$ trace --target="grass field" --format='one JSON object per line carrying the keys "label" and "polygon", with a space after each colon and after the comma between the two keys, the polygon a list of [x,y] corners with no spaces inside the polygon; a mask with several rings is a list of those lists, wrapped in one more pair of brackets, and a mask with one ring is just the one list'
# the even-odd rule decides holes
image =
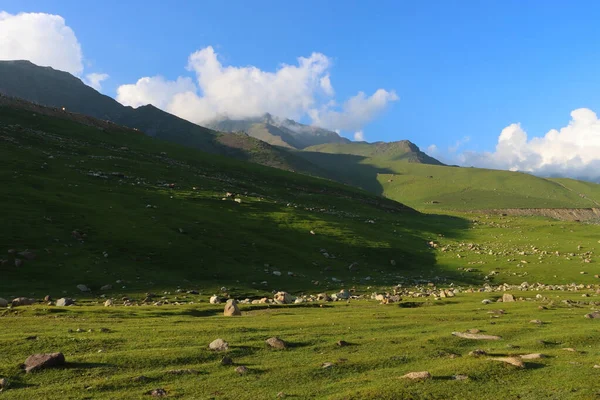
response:
{"label": "grass field", "polygon": [[[196,399],[275,399],[279,397],[305,399],[590,399],[600,396],[599,370],[593,367],[600,363],[599,321],[582,317],[591,309],[589,305],[565,305],[562,300],[597,300],[597,296],[583,299],[580,293],[553,292],[543,293],[547,300],[535,300],[535,292],[514,293],[532,300],[512,303],[480,304],[483,298],[496,299],[499,294],[460,294],[453,298],[436,302],[417,299],[412,303],[381,305],[374,301],[356,300],[327,304],[323,307],[290,306],[274,307],[242,306],[242,317],[224,317],[220,306],[203,303],[186,306],[104,308],[90,305],[62,308],[38,306],[1,313],[0,339],[3,355],[0,373],[12,382],[12,388],[0,394],[5,399],[81,399],[150,398],[146,393],[157,388],[165,389],[169,398]],[[24,374],[17,368],[30,353],[64,351],[68,364],[67,368]],[[503,338],[496,341],[475,341],[454,337],[450,333],[474,328]],[[527,361],[525,370],[489,358],[542,353],[546,358]],[[406,373],[425,370],[431,373],[433,379],[417,382],[399,378]],[[273,335],[288,342],[289,348],[281,351],[269,349],[264,341]],[[231,344],[226,353],[209,351],[208,344],[218,337]],[[225,354],[233,359],[234,366],[221,366],[220,361]],[[468,354],[477,348],[486,351],[487,356],[473,357]],[[248,368],[247,375],[239,376],[234,369],[242,364]],[[341,348],[335,343],[341,339],[350,345]],[[495,315],[489,311],[504,309],[506,314]],[[454,380],[455,375],[467,375],[467,380]],[[334,364],[329,369],[321,366],[328,362]],[[542,320],[540,325],[529,322],[534,319]],[[191,370],[177,375],[176,370]],[[543,303],[548,309],[538,310]]]}
{"label": "grass field", "polygon": [[[522,174],[398,163],[395,172],[383,174],[384,164],[359,170],[387,195],[420,209],[423,213],[350,186],[198,152],[117,128],[106,130],[0,106],[0,167],[2,220],[0,236],[0,297],[10,300],[15,297],[76,297],[76,307],[39,305],[0,309],[0,375],[11,382],[0,398],[96,399],[151,398],[146,392],[163,387],[169,398],[226,399],[405,399],[590,399],[599,398],[600,330],[599,320],[582,317],[598,307],[600,230],[598,225],[541,218],[491,215],[471,210],[508,207],[590,207],[598,193],[596,185],[569,180],[545,180]],[[370,300],[286,306],[242,305],[242,317],[222,317],[222,305],[207,304],[213,293],[238,299],[272,297],[273,291],[285,290],[295,295],[338,292],[342,287],[369,298],[372,292],[392,292],[398,283],[403,287],[480,289],[524,282],[562,285],[574,283],[588,285],[576,291],[511,292],[524,301],[495,303],[502,291],[479,293],[458,292],[456,297],[444,299],[404,297],[400,303],[386,305]],[[68,367],[24,375],[18,366],[32,353],[63,351]],[[229,342],[235,366],[220,366],[221,355],[208,350],[207,344],[219,337]],[[527,361],[524,370],[488,358],[541,352],[548,357]],[[503,337],[498,341],[473,342],[450,335],[469,329]],[[172,304],[160,306],[122,306],[125,297],[138,305],[149,291]],[[263,340],[279,335],[291,345],[281,352],[268,349]],[[420,383],[399,378],[407,372],[428,370],[434,378]],[[467,354],[478,347],[489,355],[476,358]],[[241,377],[233,369],[244,364],[249,372]],[[28,249],[36,254],[31,260],[17,254]],[[84,283],[92,291],[81,293],[75,286]],[[107,297],[120,306],[101,307]],[[346,157],[348,172],[358,159]],[[456,193],[458,183],[472,189]],[[349,341],[349,347],[336,346],[337,340]],[[455,375],[468,375],[467,380],[455,380]],[[487,313],[502,308],[506,314]]]}

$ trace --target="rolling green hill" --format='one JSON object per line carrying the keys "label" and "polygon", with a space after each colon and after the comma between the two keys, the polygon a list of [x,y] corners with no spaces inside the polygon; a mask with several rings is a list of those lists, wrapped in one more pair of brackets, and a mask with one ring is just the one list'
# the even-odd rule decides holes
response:
{"label": "rolling green hill", "polygon": [[474,168],[467,168],[411,162],[418,152],[408,150],[412,145],[400,141],[395,152],[389,149],[389,144],[382,144],[378,147],[367,144],[333,145],[315,146],[300,154],[312,163],[330,171],[337,180],[349,183],[403,203],[420,210],[475,210],[513,208],[582,208],[597,207],[600,200],[600,185],[571,179],[547,179],[524,173]]}
{"label": "rolling green hill", "polygon": [[[433,277],[440,274],[433,251],[424,243],[437,234],[453,237],[466,227],[466,221],[453,217],[423,215],[399,203],[341,184],[210,154],[151,138],[136,131],[86,117],[85,124],[69,119],[68,114],[57,116],[19,107],[18,103],[0,104],[0,156],[4,162],[0,172],[3,188],[0,198],[3,218],[0,240],[4,260],[0,265],[0,292],[5,297],[38,294],[51,289],[72,290],[79,283],[96,290],[107,284],[125,286],[128,290],[139,291],[179,286],[235,287],[239,293],[258,294],[278,289],[292,290],[323,289],[369,282],[393,281],[400,274],[409,277]],[[19,252],[31,249],[36,257],[17,267],[14,262],[19,256],[9,249]],[[449,277],[456,274],[450,270],[442,273]],[[389,260],[398,260],[396,267]]]}

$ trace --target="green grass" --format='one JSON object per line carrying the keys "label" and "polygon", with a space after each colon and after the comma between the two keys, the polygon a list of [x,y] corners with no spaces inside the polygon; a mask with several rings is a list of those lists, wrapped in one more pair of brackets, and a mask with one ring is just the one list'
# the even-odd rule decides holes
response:
{"label": "green grass", "polygon": [[[165,388],[170,398],[223,399],[275,399],[281,391],[289,398],[342,399],[507,399],[592,399],[600,394],[595,364],[599,364],[598,321],[583,318],[590,305],[567,306],[559,301],[565,299],[582,300],[580,293],[547,292],[548,300],[534,300],[535,292],[522,294],[532,300],[514,303],[481,305],[482,298],[496,298],[499,294],[461,294],[446,301],[427,301],[416,299],[413,308],[379,304],[373,301],[355,300],[321,308],[289,306],[265,308],[242,306],[243,317],[221,317],[222,307],[204,304],[184,306],[99,308],[89,305],[64,309],[41,306],[17,309],[0,314],[0,343],[4,353],[0,373],[12,382],[13,387],[0,396],[9,399],[149,398],[145,393],[156,388]],[[24,375],[17,367],[30,353],[64,351],[69,367]],[[484,349],[490,357],[542,353],[548,358],[528,361],[524,370],[482,357],[477,359],[467,354],[474,349]],[[472,328],[503,337],[498,341],[471,341],[453,337],[450,333]],[[220,366],[222,354],[209,351],[207,345],[219,336],[231,344],[227,354],[235,361],[236,366]],[[398,379],[406,372],[428,370],[434,378],[423,383]],[[268,349],[263,340],[276,335],[292,345],[282,352]],[[194,369],[198,375],[170,375],[168,370]],[[233,370],[240,364],[250,369],[246,376],[238,376]],[[488,311],[501,308],[507,312],[495,319]],[[456,381],[451,378],[458,374],[469,375],[468,381]],[[341,348],[336,345],[337,340],[345,340],[352,345]],[[135,382],[134,378],[143,375],[150,379],[146,382]],[[320,368],[325,361],[335,363],[331,369]],[[533,319],[543,320],[541,327],[528,322]],[[575,348],[577,352],[564,351],[566,347]],[[108,333],[100,332],[101,327],[111,329]],[[537,310],[542,303],[548,310]],[[33,334],[37,340],[25,340]]]}
{"label": "green grass", "polygon": [[[599,303],[596,252],[600,242],[597,225],[535,217],[489,215],[468,209],[501,208],[509,204],[542,205],[589,204],[597,186],[569,180],[544,180],[523,174],[398,163],[393,167],[405,171],[381,176],[384,165],[345,155],[347,171],[362,171],[358,178],[376,178],[386,194],[428,211],[421,214],[393,201],[342,184],[203,153],[118,129],[103,131],[69,121],[4,107],[0,109],[0,167],[2,220],[0,242],[0,297],[75,297],[79,306],[64,308],[41,305],[0,310],[0,375],[13,383],[0,397],[9,399],[36,398],[149,398],[145,392],[163,386],[171,398],[268,399],[283,391],[289,398],[366,399],[506,399],[591,399],[600,395],[595,364],[599,364],[598,321],[582,318]],[[502,293],[463,293],[446,300],[404,298],[401,304],[383,306],[371,301],[355,300],[321,306],[242,306],[242,318],[221,317],[222,307],[207,304],[208,297],[224,288],[234,298],[259,298],[279,289],[298,294],[355,288],[356,293],[391,291],[394,284],[479,287],[524,283],[596,285],[576,292],[556,291],[542,293],[548,300],[533,300],[538,292],[512,292],[532,300],[508,304],[481,305],[482,298],[497,299]],[[24,376],[17,366],[31,353],[64,351],[69,367]],[[496,356],[540,352],[549,356],[520,370],[493,361],[467,356],[476,347]],[[105,298],[141,300],[148,291],[186,305],[100,308]],[[218,336],[232,344],[228,355],[251,371],[243,377],[218,364],[221,356],[205,349]],[[473,343],[451,336],[451,332],[471,328],[504,337],[498,342]],[[10,250],[35,249],[37,258],[16,269]],[[281,353],[267,349],[263,340],[276,334],[293,345]],[[429,370],[435,379],[425,382],[408,382],[397,378],[407,372]],[[199,372],[194,375],[170,375],[166,371],[189,368]],[[242,203],[222,199],[227,191],[239,194]],[[454,193],[457,183],[481,189]],[[503,308],[507,313],[495,319],[487,310]],[[75,285],[86,284],[93,292],[80,294]],[[426,186],[437,187],[435,196],[426,197]],[[568,306],[560,301],[568,298],[585,303]],[[468,381],[451,380],[456,373],[470,376]],[[83,242],[72,236],[74,230],[87,234]],[[339,349],[336,340],[346,340],[353,345]],[[449,203],[424,205],[434,197]],[[132,381],[141,374],[151,379],[147,382]],[[321,369],[323,362],[334,362],[332,369]],[[540,326],[528,323],[532,318],[546,322]],[[458,211],[438,211],[449,204]],[[562,347],[575,347],[580,352],[565,352]],[[114,288],[103,292],[98,289],[108,283]],[[495,199],[492,188],[503,191]],[[201,294],[184,293],[192,288]]]}

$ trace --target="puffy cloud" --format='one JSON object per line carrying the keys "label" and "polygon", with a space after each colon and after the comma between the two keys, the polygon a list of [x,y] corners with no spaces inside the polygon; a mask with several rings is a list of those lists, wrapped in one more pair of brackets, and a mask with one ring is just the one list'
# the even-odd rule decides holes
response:
{"label": "puffy cloud", "polygon": [[104,73],[90,73],[85,76],[85,78],[84,82],[96,90],[99,91],[101,90],[101,82],[109,78],[109,75]]}
{"label": "puffy cloud", "polygon": [[385,110],[389,103],[398,100],[398,97],[394,91],[389,92],[383,89],[379,89],[372,95],[368,98],[364,92],[360,92],[346,101],[343,105],[341,110],[337,110],[328,104],[320,109],[313,109],[309,110],[309,114],[315,124],[321,126],[331,129],[340,129],[344,131],[353,131],[360,130],[369,122]]}
{"label": "puffy cloud", "polygon": [[189,92],[195,95],[196,90],[196,86],[190,78],[179,77],[176,81],[169,81],[161,76],[147,77],[141,78],[134,84],[122,85],[117,90],[117,100],[123,104],[135,107],[148,104],[152,104],[157,107],[166,110],[176,94],[186,94]]}
{"label": "puffy cloud", "polygon": [[78,75],[83,72],[82,54],[81,47],[72,29],[65,24],[65,20],[59,15],[40,13],[20,13],[15,15],[0,11],[0,60],[28,60],[38,65],[51,67]]}
{"label": "puffy cloud", "polygon": [[355,132],[353,137],[354,139],[354,141],[364,141],[364,135],[363,131],[359,131]]}
{"label": "puffy cloud", "polygon": [[141,78],[136,84],[123,85],[118,90],[117,100],[123,104],[135,107],[149,103],[193,122],[201,124],[223,117],[238,119],[260,116],[267,112],[280,117],[299,119],[308,116],[315,125],[320,125],[335,130],[357,131],[384,109],[387,103],[397,99],[395,93],[380,89],[368,98],[361,92],[344,103],[341,110],[336,110],[336,102],[331,98],[335,92],[330,79],[331,60],[322,53],[314,53],[307,57],[299,57],[295,65],[282,64],[275,72],[264,71],[253,66],[223,66],[213,48],[209,46],[190,55],[187,69],[195,74],[196,82],[188,78],[179,78],[175,81],[168,81],[159,76]]}
{"label": "puffy cloud", "polygon": [[482,153],[470,152],[463,153],[460,157],[461,164],[517,171],[524,171],[545,176],[566,176],[594,180],[600,180],[600,121],[595,112],[586,108],[581,108],[571,112],[571,119],[568,125],[559,129],[552,129],[542,137],[534,137],[529,139],[527,134],[518,123],[512,124],[503,129],[498,139],[495,151]]}

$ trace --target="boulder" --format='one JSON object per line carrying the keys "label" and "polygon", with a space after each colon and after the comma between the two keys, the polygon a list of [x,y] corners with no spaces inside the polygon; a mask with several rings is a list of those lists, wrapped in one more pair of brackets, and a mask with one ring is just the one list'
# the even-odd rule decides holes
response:
{"label": "boulder", "polygon": [[6,299],[2,298],[0,298],[0,308],[3,308],[8,307],[8,301]]}
{"label": "boulder", "polygon": [[274,295],[274,300],[277,302],[284,304],[289,304],[293,303],[293,297],[289,293],[282,291],[278,292]]}
{"label": "boulder", "polygon": [[350,294],[347,289],[343,289],[338,293],[337,294],[337,298],[342,300],[346,300],[350,298]]}
{"label": "boulder", "polygon": [[514,302],[515,300],[513,295],[508,293],[504,293],[502,297],[502,302]]}
{"label": "boulder", "polygon": [[31,298],[19,297],[12,300],[12,306],[14,307],[19,306],[32,305],[36,303],[36,300]]}
{"label": "boulder", "polygon": [[210,304],[219,304],[221,303],[220,298],[216,295],[212,295],[209,300]]}
{"label": "boulder", "polygon": [[418,380],[422,380],[429,379],[433,376],[427,371],[420,371],[418,372],[410,372],[402,376],[401,378],[405,379]]}
{"label": "boulder", "polygon": [[235,299],[231,299],[226,302],[224,309],[224,316],[240,316],[241,312],[237,305],[237,301]]}
{"label": "boulder", "polygon": [[523,361],[518,357],[499,357],[497,358],[489,358],[489,360],[503,362],[507,364],[512,365],[518,368],[525,368],[525,365]]}
{"label": "boulder", "polygon": [[501,339],[501,337],[492,335],[481,334],[464,332],[452,332],[452,335],[465,339],[478,340],[497,340]]}
{"label": "boulder", "polygon": [[69,306],[74,304],[75,303],[73,299],[69,298],[61,298],[56,301],[56,306]]}
{"label": "boulder", "polygon": [[276,337],[272,337],[268,339],[267,338],[266,343],[269,347],[277,349],[283,349],[287,348],[287,344],[282,340]]}
{"label": "boulder", "polygon": [[82,284],[78,284],[76,287],[82,292],[90,292],[90,290],[86,285]]}
{"label": "boulder", "polygon": [[59,352],[55,353],[39,354],[30,355],[24,362],[24,366],[26,373],[28,373],[43,369],[62,366],[65,365],[65,358],[63,354]]}
{"label": "boulder", "polygon": [[108,299],[104,302],[104,306],[107,307],[113,306],[113,300],[109,299]]}
{"label": "boulder", "polygon": [[594,311],[596,312],[589,313],[585,315],[586,318],[595,319],[600,319],[600,311]]}
{"label": "boulder", "polygon": [[227,342],[222,339],[218,338],[209,344],[209,349],[213,350],[214,351],[224,351],[228,350],[229,346],[228,342]]}

